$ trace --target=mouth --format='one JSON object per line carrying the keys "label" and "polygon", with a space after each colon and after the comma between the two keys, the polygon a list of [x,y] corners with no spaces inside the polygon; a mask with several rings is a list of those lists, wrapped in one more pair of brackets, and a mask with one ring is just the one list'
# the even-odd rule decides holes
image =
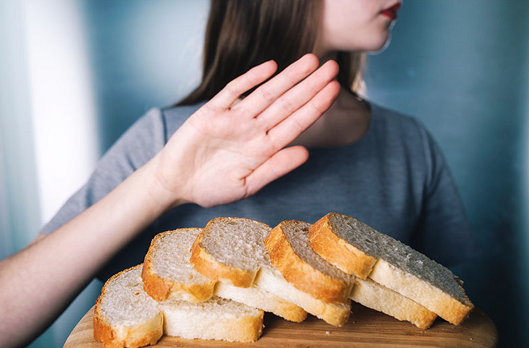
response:
{"label": "mouth", "polygon": [[398,2],[397,3],[390,7],[381,11],[381,14],[391,19],[392,20],[396,20],[397,18],[397,13],[401,6],[401,4],[402,3]]}

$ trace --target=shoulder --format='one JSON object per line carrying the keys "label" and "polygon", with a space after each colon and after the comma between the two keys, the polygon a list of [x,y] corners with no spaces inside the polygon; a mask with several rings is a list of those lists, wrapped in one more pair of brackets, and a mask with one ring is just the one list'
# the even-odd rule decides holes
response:
{"label": "shoulder", "polygon": [[405,134],[419,136],[421,137],[426,135],[427,131],[424,125],[415,117],[384,107],[374,103],[369,103],[372,115],[372,119],[376,126],[376,130],[394,133],[401,136]]}
{"label": "shoulder", "polygon": [[429,131],[425,126],[418,118],[374,104],[370,104],[372,112],[371,140],[379,144],[384,149],[383,153],[390,158],[391,162],[399,162],[404,165],[413,167],[415,172],[424,173],[428,178],[428,182],[432,179],[433,173],[440,170],[447,165],[443,154],[439,146]]}
{"label": "shoulder", "polygon": [[430,153],[439,151],[435,141],[430,133],[422,122],[418,118],[393,110],[380,106],[374,103],[370,103],[372,119],[372,123],[370,128],[371,136],[376,138],[377,141],[383,141],[384,143],[397,149],[405,148],[409,152],[411,152],[418,156],[423,155],[429,156]]}

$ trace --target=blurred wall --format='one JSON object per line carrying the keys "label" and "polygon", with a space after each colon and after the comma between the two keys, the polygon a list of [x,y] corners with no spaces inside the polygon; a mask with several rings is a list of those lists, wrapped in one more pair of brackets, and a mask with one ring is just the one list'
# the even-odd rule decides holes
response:
{"label": "blurred wall", "polygon": [[106,151],[131,123],[151,108],[171,105],[191,91],[200,81],[201,54],[205,27],[210,2],[206,0],[163,0],[151,1],[131,0],[91,1],[82,1],[82,12],[87,23],[86,29],[94,82],[94,90],[98,115],[98,130],[101,152]]}
{"label": "blurred wall", "polygon": [[0,258],[7,256],[14,250],[22,248],[27,242],[25,231],[39,229],[39,217],[38,190],[36,182],[33,130],[30,120],[31,110],[30,104],[27,62],[27,51],[25,43],[24,13],[22,3],[13,1],[0,2],[0,46],[2,50],[0,57]]}
{"label": "blurred wall", "polygon": [[[0,205],[2,258],[18,250],[36,235],[38,229],[86,179],[99,156],[138,118],[150,108],[171,105],[190,91],[199,81],[200,53],[208,5],[208,0],[105,0],[58,0],[26,1],[7,0],[0,3],[0,41],[8,54],[0,55],[2,77],[0,81],[0,160]],[[528,320],[524,314],[528,311],[529,271],[528,165],[529,67],[529,24],[523,17],[529,9],[529,1],[505,0],[405,0],[390,45],[383,53],[369,56],[366,77],[369,98],[378,103],[417,117],[427,126],[446,154],[473,225],[487,253],[478,266],[453,270],[465,280],[468,292],[474,303],[492,317],[500,330],[502,347],[520,347],[529,345]],[[101,285],[95,282],[32,347],[60,346],[79,319],[93,304]],[[77,152],[63,148],[82,142]],[[65,125],[69,125],[70,138],[61,136]],[[88,136],[78,124],[86,124]],[[66,75],[62,70],[73,65]]]}

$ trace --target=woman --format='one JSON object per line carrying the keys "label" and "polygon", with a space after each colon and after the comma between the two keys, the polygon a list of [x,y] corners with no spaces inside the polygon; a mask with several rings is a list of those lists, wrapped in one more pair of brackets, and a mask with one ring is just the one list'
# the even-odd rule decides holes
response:
{"label": "woman", "polygon": [[87,184],[71,198],[44,230],[44,236],[24,250],[0,263],[0,307],[11,316],[0,318],[2,345],[15,346],[31,340],[56,318],[95,275],[104,280],[118,271],[142,261],[151,239],[156,233],[181,227],[200,227],[216,216],[248,217],[273,225],[287,218],[313,222],[330,211],[337,211],[354,217],[409,244],[448,266],[473,256],[474,243],[449,171],[439,150],[422,126],[414,119],[394,113],[360,99],[350,88],[359,82],[364,52],[380,50],[386,43],[400,4],[395,0],[241,1],[213,1],[206,36],[203,80],[199,87],[177,106],[162,110],[153,110],[138,121],[105,155]]}

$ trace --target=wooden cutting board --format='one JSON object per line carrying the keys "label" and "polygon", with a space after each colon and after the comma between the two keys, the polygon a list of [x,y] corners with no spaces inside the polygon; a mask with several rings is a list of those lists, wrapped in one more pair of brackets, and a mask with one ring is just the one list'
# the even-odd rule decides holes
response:
{"label": "wooden cutting board", "polygon": [[[202,340],[188,340],[175,337],[163,336],[157,345],[150,347],[283,347],[287,346],[292,348],[303,347],[362,347],[375,348],[384,347],[391,348],[426,347],[455,347],[460,348],[495,347],[498,339],[496,327],[490,318],[478,309],[475,309],[463,324],[455,326],[438,318],[429,330],[422,330],[407,322],[401,322],[391,317],[353,303],[352,313],[347,324],[340,328],[334,327],[310,315],[303,323],[292,323],[270,314],[265,314],[265,326],[262,337],[255,343],[231,343],[222,341]],[[93,333],[93,307],[81,320],[72,331],[63,348],[103,348],[102,344],[94,340]]]}

